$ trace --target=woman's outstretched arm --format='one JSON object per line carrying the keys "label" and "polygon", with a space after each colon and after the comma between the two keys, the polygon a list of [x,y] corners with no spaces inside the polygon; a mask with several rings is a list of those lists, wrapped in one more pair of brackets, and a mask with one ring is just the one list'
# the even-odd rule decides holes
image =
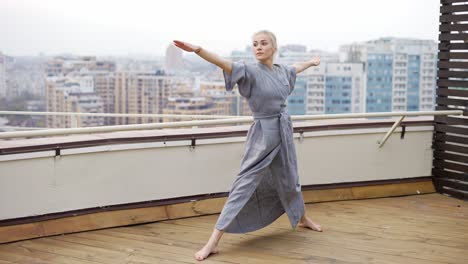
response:
{"label": "woman's outstretched arm", "polygon": [[223,58],[222,58],[216,54],[208,51],[199,46],[195,45],[189,43],[176,40],[174,40],[174,44],[178,47],[186,51],[190,52],[194,52],[202,58],[211,63],[215,64],[229,74],[233,73],[232,72],[232,62]]}
{"label": "woman's outstretched arm", "polygon": [[320,63],[320,57],[315,57],[311,59],[311,60],[303,62],[298,62],[293,64],[292,66],[295,67],[296,71],[296,74],[301,72],[312,66],[318,66]]}

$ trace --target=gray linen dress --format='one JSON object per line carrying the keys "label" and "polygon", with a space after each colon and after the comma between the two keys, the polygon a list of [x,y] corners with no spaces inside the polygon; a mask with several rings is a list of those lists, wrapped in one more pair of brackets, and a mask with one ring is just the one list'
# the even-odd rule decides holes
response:
{"label": "gray linen dress", "polygon": [[230,189],[228,198],[215,226],[219,230],[229,233],[243,233],[257,230],[270,224],[286,212],[293,229],[295,229],[304,212],[305,208],[298,177],[295,146],[294,147],[292,121],[286,110],[286,99],[293,90],[296,78],[295,68],[290,66],[273,64],[273,69],[259,62],[250,64],[246,64],[242,62],[233,62],[231,75],[223,72],[227,90],[231,91],[236,83],[238,85],[239,93],[248,100],[249,106],[253,114],[254,120],[248,131],[244,155],[241,162],[240,171]]}

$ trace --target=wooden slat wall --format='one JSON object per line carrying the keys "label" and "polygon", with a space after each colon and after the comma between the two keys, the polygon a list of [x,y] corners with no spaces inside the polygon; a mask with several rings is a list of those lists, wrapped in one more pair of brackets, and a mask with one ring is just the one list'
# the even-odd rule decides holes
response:
{"label": "wooden slat wall", "polygon": [[432,173],[435,187],[438,192],[466,200],[468,199],[468,5],[465,1],[455,0],[441,0],[439,36],[438,71],[436,110],[461,109],[465,112],[463,117],[435,117],[435,127],[433,147],[434,151],[434,157]]}

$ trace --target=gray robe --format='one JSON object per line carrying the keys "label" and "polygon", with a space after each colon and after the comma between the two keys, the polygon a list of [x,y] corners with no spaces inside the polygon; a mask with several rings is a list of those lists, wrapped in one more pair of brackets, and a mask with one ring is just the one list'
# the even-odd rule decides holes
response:
{"label": "gray robe", "polygon": [[261,63],[246,64],[234,61],[231,76],[224,71],[224,75],[227,91],[232,90],[237,83],[240,94],[247,99],[254,118],[254,122],[249,129],[243,158],[241,162],[240,171],[230,189],[229,196],[216,224],[216,229],[231,233],[243,233],[257,230],[270,224],[286,212],[294,230],[304,212],[304,203],[298,177],[295,146],[294,147],[292,121],[286,110],[286,99],[293,90],[296,78],[295,68],[284,65],[274,64],[272,69]]}

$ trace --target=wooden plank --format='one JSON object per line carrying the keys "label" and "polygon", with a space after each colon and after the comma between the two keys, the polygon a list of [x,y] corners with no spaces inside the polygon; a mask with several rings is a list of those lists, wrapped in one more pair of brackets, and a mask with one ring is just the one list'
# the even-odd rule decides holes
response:
{"label": "wooden plank", "polygon": [[[438,86],[449,87],[460,87],[467,88],[468,86],[468,80],[466,81],[451,80],[447,80],[441,79],[442,80],[437,80],[437,84]],[[468,92],[466,89],[465,92]]]}
{"label": "wooden plank", "polygon": [[440,7],[440,13],[445,14],[455,12],[459,12],[468,11],[468,5],[445,5]]}
{"label": "wooden plank", "polygon": [[468,192],[468,183],[463,182],[455,180],[444,178],[440,178],[436,177],[438,178],[434,178],[434,183],[435,185],[439,185],[439,189],[442,185],[442,187],[448,187],[458,191],[467,192]]}
{"label": "wooden plank", "polygon": [[[438,58],[441,59],[447,59],[445,60],[454,59],[468,59],[468,52],[439,52],[438,54]],[[468,31],[468,24],[466,24],[467,28]],[[468,37],[468,34],[466,34],[467,35]]]}
{"label": "wooden plank", "polygon": [[303,191],[303,198],[305,203],[309,203],[325,201],[330,201],[349,200],[354,199],[354,197],[352,193],[351,188],[336,188],[338,189],[318,190],[309,190]]}
{"label": "wooden plank", "polygon": [[442,42],[440,43],[439,43],[438,47],[440,51],[455,50],[468,50],[468,43],[454,43],[446,42]]}
{"label": "wooden plank", "polygon": [[468,147],[460,146],[459,145],[447,144],[443,142],[439,142],[437,141],[433,143],[433,148],[437,150],[449,151],[461,153],[468,154]]}
{"label": "wooden plank", "polygon": [[468,200],[468,193],[466,192],[459,191],[451,188],[442,188],[441,193],[447,194],[455,198],[461,199],[464,200]]}
{"label": "wooden plank", "polygon": [[456,34],[452,33],[442,33],[440,34],[439,35],[439,40],[443,41],[458,40],[468,40],[468,34],[466,33],[460,33]]}
{"label": "wooden plank", "polygon": [[454,179],[463,181],[468,182],[468,174],[464,173],[458,173],[450,171],[434,168],[432,170],[432,175],[433,173],[434,177],[438,177]]}
{"label": "wooden plank", "polygon": [[442,106],[438,106],[436,105],[435,109],[438,110],[459,110],[463,111],[463,116],[468,116],[468,109],[462,109],[454,107]]}
{"label": "wooden plank", "polygon": [[445,14],[447,15],[441,15],[440,18],[440,22],[457,22],[468,21],[468,15],[465,14],[459,15]]}
{"label": "wooden plank", "polygon": [[394,184],[375,186],[352,187],[352,194],[355,199],[362,199],[383,197],[381,193],[386,193],[386,196],[397,196],[413,194],[428,193],[435,192],[434,186],[431,181],[426,181],[424,182],[403,184],[405,185]]}
{"label": "wooden plank", "polygon": [[89,260],[82,259],[78,259],[73,257],[58,254],[58,252],[52,253],[47,252],[33,248],[29,248],[22,243],[19,243],[13,246],[6,246],[2,247],[0,244],[0,258],[4,259],[9,260],[17,264],[82,264],[101,264],[101,262],[97,262]]}
{"label": "wooden plank", "polygon": [[450,96],[457,96],[464,97],[468,98],[468,89],[454,89],[442,88],[438,88],[436,89],[436,93],[437,95]]}
{"label": "wooden plank", "polygon": [[448,153],[436,150],[435,152],[434,150],[434,157],[438,159],[451,161],[462,162],[468,164],[468,156],[459,155],[451,153]]}
{"label": "wooden plank", "polygon": [[457,117],[447,116],[434,116],[434,120],[436,123],[440,123],[448,125],[468,125],[468,118]]}
{"label": "wooden plank", "polygon": [[444,160],[439,160],[435,159],[437,160],[433,160],[434,167],[440,169],[448,169],[458,171],[464,173],[468,173],[468,165],[461,164],[443,161]]}
{"label": "wooden plank", "polygon": [[464,135],[468,135],[468,128],[457,127],[449,125],[439,124],[436,123],[435,126],[435,131],[442,132],[452,133],[457,134]]}
{"label": "wooden plank", "polygon": [[434,178],[434,183],[438,185],[451,188],[458,191],[468,192],[468,184],[457,180],[454,180],[446,178],[441,178],[438,177]]}
{"label": "wooden plank", "polygon": [[437,67],[443,69],[451,69],[455,68],[460,69],[468,69],[468,62],[464,62],[444,61],[440,61],[437,63]]}
{"label": "wooden plank", "polygon": [[186,217],[190,217],[200,215],[206,215],[211,214],[220,213],[227,198],[216,198],[214,199],[208,199],[201,201],[194,201],[189,203],[185,203],[170,205],[166,205],[166,211],[169,219],[173,219]]}
{"label": "wooden plank", "polygon": [[461,0],[441,0],[441,4],[444,5],[449,5],[453,3],[463,3],[461,2],[465,3],[467,1]]}
{"label": "wooden plank", "polygon": [[440,25],[439,26],[439,31],[442,32],[459,31],[468,31],[468,24],[442,24]]}
{"label": "wooden plank", "polygon": [[155,207],[134,209],[106,212],[102,212],[94,214],[82,215],[74,217],[69,217],[33,223],[23,224],[11,226],[4,226],[0,227],[0,244],[8,242],[53,235],[93,230],[117,226],[133,224],[143,223],[168,219],[166,213],[165,207],[161,206],[162,207]]}
{"label": "wooden plank", "polygon": [[468,144],[468,138],[466,137],[462,137],[451,135],[445,134],[447,133],[436,132],[434,136],[435,140],[440,141],[446,143],[451,143],[449,142],[464,144]]}
{"label": "wooden plank", "polygon": [[468,80],[468,71],[454,71],[444,70],[442,69],[438,71],[438,77],[451,78],[449,77],[458,78],[467,78]]}
{"label": "wooden plank", "polygon": [[438,105],[442,105],[451,106],[449,105],[457,106],[461,106],[468,107],[468,100],[461,99],[445,98],[438,97],[437,99],[436,97],[436,102]]}

